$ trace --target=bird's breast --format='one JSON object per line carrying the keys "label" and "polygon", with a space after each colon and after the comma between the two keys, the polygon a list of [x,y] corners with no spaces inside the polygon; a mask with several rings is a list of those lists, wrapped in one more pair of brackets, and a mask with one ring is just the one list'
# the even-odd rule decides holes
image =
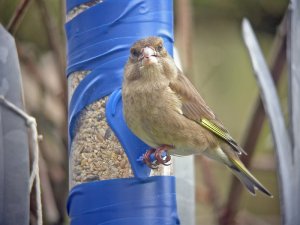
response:
{"label": "bird's breast", "polygon": [[162,136],[167,137],[169,133],[167,129],[170,129],[170,122],[172,115],[177,114],[176,110],[180,109],[180,103],[175,95],[171,91],[167,85],[138,85],[134,86],[135,85],[123,87],[123,103],[124,113],[125,119],[130,129],[140,138],[148,144],[154,147],[164,143],[159,143]]}

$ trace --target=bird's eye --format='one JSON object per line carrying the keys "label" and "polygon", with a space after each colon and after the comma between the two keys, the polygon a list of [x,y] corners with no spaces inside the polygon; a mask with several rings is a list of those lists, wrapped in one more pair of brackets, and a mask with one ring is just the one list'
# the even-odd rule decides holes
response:
{"label": "bird's eye", "polygon": [[160,52],[163,48],[163,46],[162,45],[158,45],[157,47],[157,51]]}
{"label": "bird's eye", "polygon": [[138,57],[139,56],[139,52],[135,49],[132,49],[131,53],[134,57]]}

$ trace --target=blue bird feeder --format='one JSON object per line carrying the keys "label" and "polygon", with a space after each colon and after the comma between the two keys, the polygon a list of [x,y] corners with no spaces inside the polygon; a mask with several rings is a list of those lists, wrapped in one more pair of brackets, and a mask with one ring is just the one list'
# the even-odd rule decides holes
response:
{"label": "blue bird feeder", "polygon": [[150,147],[137,138],[127,127],[123,117],[122,108],[121,88],[124,66],[129,56],[129,49],[134,42],[148,36],[159,36],[164,39],[165,46],[171,55],[173,54],[173,0],[133,0],[129,1],[121,0],[90,1],[84,0],[67,0],[67,14],[78,13],[75,17],[69,20],[65,25],[68,46],[67,57],[67,72],[69,87],[69,120],[68,125],[70,169],[70,192],[67,207],[71,225],[87,224],[92,225],[128,225],[135,225],[139,224],[150,225],[171,225],[180,224],[177,213],[176,202],[175,179],[169,171],[167,176],[158,170],[156,177],[154,172],[139,160],[140,158]]}

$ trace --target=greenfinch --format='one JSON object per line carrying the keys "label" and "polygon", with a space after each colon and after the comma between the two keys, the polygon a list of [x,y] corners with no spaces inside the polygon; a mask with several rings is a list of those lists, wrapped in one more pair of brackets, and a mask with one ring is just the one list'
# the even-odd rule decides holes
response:
{"label": "greenfinch", "polygon": [[125,65],[122,89],[123,111],[126,123],[133,133],[147,144],[154,149],[150,152],[155,154],[157,161],[164,164],[165,162],[160,155],[162,151],[166,151],[170,154],[183,156],[194,154],[202,154],[227,166],[240,180],[254,196],[257,189],[268,196],[272,197],[272,195],[249,171],[244,165],[239,158],[239,154],[246,154],[244,150],[239,146],[229,133],[222,123],[208,106],[193,85],[176,65],[173,59],[168,53],[164,46],[162,38],[156,37],[149,37],[140,40],[133,44],[130,50],[130,55],[127,64]]}

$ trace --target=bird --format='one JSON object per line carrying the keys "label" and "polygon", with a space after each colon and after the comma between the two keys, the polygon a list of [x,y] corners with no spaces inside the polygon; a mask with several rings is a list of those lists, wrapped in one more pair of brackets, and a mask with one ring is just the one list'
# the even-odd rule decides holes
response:
{"label": "bird", "polygon": [[[230,134],[223,124],[209,107],[196,89],[180,69],[176,66],[174,61],[167,51],[162,38],[155,36],[150,36],[137,41],[131,46],[128,60],[124,68],[122,88],[123,116],[131,132],[152,148],[144,154],[144,161],[149,167],[154,168],[159,164],[166,164],[170,159],[170,154],[182,156],[191,155],[204,155],[223,164],[229,168],[245,186],[251,194],[255,195],[257,190],[272,198],[272,193],[258,181],[245,166],[240,159],[239,156],[247,153],[237,143]],[[156,157],[155,163],[151,161],[151,153]],[[161,154],[166,151],[168,154]]]}

